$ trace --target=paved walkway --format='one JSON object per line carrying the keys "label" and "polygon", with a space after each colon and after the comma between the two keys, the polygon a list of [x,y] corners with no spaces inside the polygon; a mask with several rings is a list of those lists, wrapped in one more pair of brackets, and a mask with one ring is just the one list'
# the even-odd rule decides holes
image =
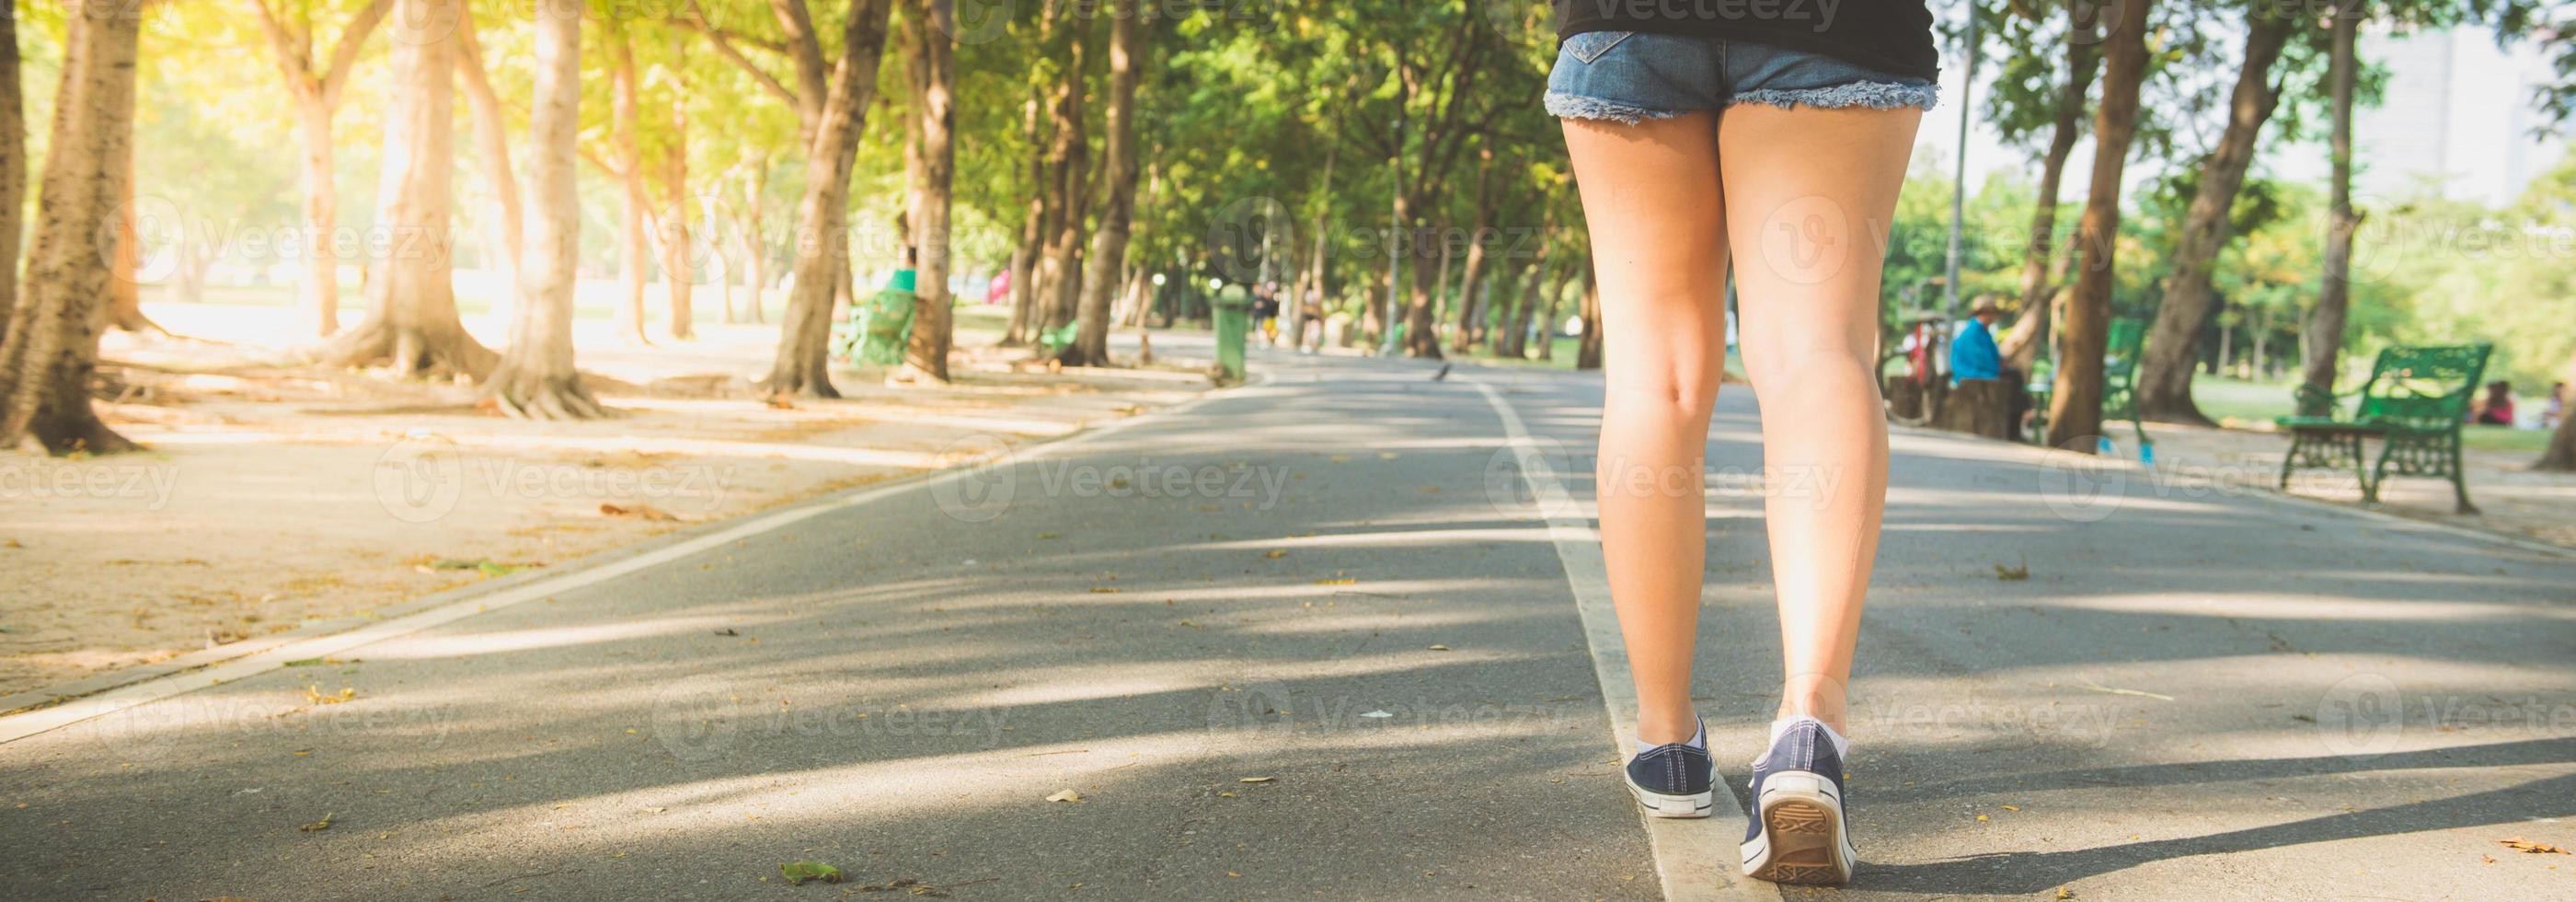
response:
{"label": "paved walkway", "polygon": [[[0,898],[803,898],[917,880],[959,898],[1617,898],[1771,894],[1727,876],[1724,824],[1642,826],[1616,777],[1623,678],[1604,680],[1598,578],[1581,557],[1597,377],[1462,366],[1443,382],[1409,362],[1261,357],[1273,380],[992,465],[693,531],[608,565],[218,668],[0,722]],[[1888,533],[1863,647],[1853,785],[1864,868],[1847,896],[2052,895],[2064,885],[2079,898],[2538,898],[2576,893],[2576,857],[2513,852],[2500,839],[2576,843],[2576,559],[2408,523],[2123,477],[1997,443],[1900,434]],[[1731,386],[1710,444],[1716,484],[1699,688],[1721,763],[1739,786],[1778,681],[1758,504],[1751,396]],[[838,865],[851,883],[786,888],[780,863]]]}

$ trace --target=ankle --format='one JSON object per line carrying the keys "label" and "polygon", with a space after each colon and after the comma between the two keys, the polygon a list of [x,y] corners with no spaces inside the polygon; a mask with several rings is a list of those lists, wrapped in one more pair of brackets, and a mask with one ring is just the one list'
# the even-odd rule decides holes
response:
{"label": "ankle", "polygon": [[1829,699],[1814,697],[1791,697],[1784,698],[1775,715],[1775,721],[1784,721],[1800,717],[1810,717],[1822,723],[1838,735],[1849,736],[1844,703],[1839,698]]}
{"label": "ankle", "polygon": [[1684,708],[1677,711],[1652,712],[1640,711],[1638,725],[1638,739],[1647,746],[1687,742],[1697,735],[1700,725],[1699,719],[1694,711]]}

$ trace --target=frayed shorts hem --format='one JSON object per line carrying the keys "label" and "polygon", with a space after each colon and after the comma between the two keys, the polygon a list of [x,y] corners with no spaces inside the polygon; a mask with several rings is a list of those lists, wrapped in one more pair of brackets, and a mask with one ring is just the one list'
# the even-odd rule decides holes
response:
{"label": "frayed shorts hem", "polygon": [[1564,119],[1615,121],[1624,124],[1635,125],[1647,120],[1673,118],[1687,111],[1654,109],[1575,94],[1550,91],[1544,95],[1544,107],[1551,115]]}
{"label": "frayed shorts hem", "polygon": [[1938,89],[1934,84],[1912,85],[1883,82],[1853,82],[1829,87],[1805,89],[1760,89],[1744,92],[1729,98],[1729,105],[1757,103],[1788,109],[1800,106],[1823,109],[1872,109],[1885,110],[1911,108],[1929,111],[1937,105]]}
{"label": "frayed shorts hem", "polygon": [[[1729,97],[1726,105],[1763,104],[1785,109],[1804,107],[1819,109],[1934,109],[1938,99],[1938,86],[1872,82],[1856,82],[1828,87],[1808,89],[1758,89]],[[1612,121],[1632,126],[1648,120],[1673,118],[1694,110],[1666,110],[1551,90],[1543,96],[1546,112],[1561,119]]]}

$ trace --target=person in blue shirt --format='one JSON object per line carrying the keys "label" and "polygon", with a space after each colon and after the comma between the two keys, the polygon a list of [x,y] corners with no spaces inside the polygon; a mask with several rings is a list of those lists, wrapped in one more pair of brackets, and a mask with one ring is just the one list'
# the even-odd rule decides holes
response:
{"label": "person in blue shirt", "polygon": [[1953,387],[1963,380],[1992,380],[2002,378],[2002,361],[1999,348],[1991,329],[2001,316],[2001,310],[1990,302],[1981,302],[1974,310],[1971,318],[1962,323],[1951,344],[1949,361]]}

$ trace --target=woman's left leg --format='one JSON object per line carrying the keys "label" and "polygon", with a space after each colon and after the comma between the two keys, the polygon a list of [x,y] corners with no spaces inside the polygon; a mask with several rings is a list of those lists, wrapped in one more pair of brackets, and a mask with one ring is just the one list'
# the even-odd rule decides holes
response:
{"label": "woman's left leg", "polygon": [[1833,884],[1850,880],[1857,857],[1843,808],[1845,693],[1883,512],[1887,459],[1885,415],[1875,376],[1884,242],[1920,115],[1918,109],[1782,108],[1750,103],[1731,107],[1720,120],[1719,139],[1727,223],[1737,277],[1742,354],[1760,405],[1767,485],[1765,511],[1781,626],[1786,680],[1769,750],[1754,765],[1752,823],[1739,849],[1747,875],[1768,881]]}
{"label": "woman's left leg", "polygon": [[1725,111],[1719,129],[1721,175],[1738,292],[1742,354],[1760,406],[1766,471],[1774,481],[1764,501],[1783,640],[1785,682],[1779,717],[1812,716],[1840,732],[1859,622],[1882,517],[1887,459],[1885,417],[1875,372],[1883,249],[1921,113],[1918,109],[1820,108],[1740,104]]}

